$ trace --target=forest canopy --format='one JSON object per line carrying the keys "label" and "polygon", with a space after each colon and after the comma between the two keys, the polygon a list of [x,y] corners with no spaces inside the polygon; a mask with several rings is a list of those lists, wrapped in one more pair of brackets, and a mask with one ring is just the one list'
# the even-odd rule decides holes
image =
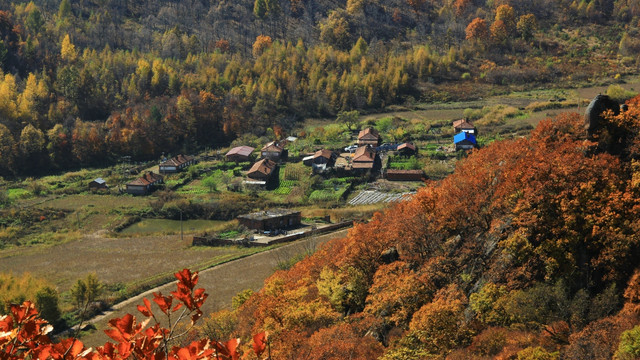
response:
{"label": "forest canopy", "polygon": [[[208,147],[221,147],[246,131],[261,135],[276,125],[290,130],[297,121],[309,116],[334,116],[343,111],[377,111],[394,104],[478,98],[491,87],[541,85],[560,78],[568,83],[627,73],[633,68],[640,48],[634,39],[640,6],[632,1],[601,1],[579,2],[540,0],[526,2],[422,1],[406,0],[350,1],[342,5],[327,1],[156,1],[41,1],[0,3],[0,153],[5,160],[0,167],[0,177],[114,162],[126,155],[138,160],[157,158],[163,153],[188,152]],[[622,25],[626,31],[610,31]],[[593,53],[603,54],[597,61]]]}

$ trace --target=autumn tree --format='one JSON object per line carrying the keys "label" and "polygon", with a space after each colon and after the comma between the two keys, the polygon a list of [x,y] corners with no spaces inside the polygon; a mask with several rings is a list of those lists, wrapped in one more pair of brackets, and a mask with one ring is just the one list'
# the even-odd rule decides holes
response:
{"label": "autumn tree", "polygon": [[507,34],[512,34],[516,29],[516,24],[517,18],[516,20],[515,10],[510,5],[504,4],[497,7],[496,12],[495,18],[494,22],[502,21],[507,32]]}
{"label": "autumn tree", "polygon": [[63,39],[61,45],[61,50],[60,54],[62,59],[68,62],[73,61],[75,60],[77,56],[77,52],[75,46],[71,41],[69,35],[70,34],[66,34]]}
{"label": "autumn tree", "polygon": [[492,41],[497,44],[505,44],[509,38],[510,34],[506,25],[502,20],[497,20],[490,26],[490,32]]}
{"label": "autumn tree", "polygon": [[343,111],[339,112],[337,116],[336,121],[345,125],[349,131],[352,131],[357,124],[359,119],[359,111],[355,110],[351,110],[353,111]]}
{"label": "autumn tree", "polygon": [[44,149],[45,151],[46,140],[42,131],[30,124],[23,128],[19,138],[18,147],[19,148],[21,157],[26,165],[24,170],[31,171],[42,171]]}
{"label": "autumn tree", "polygon": [[516,26],[519,33],[523,39],[527,40],[531,40],[533,37],[533,35],[537,28],[537,21],[535,15],[531,14],[521,15],[518,21]]}
{"label": "autumn tree", "polygon": [[0,123],[0,156],[6,160],[0,163],[0,175],[5,176],[9,175],[14,171],[13,166],[13,162],[15,155],[14,150],[15,140],[12,135],[8,128],[4,125]]}
{"label": "autumn tree", "polygon": [[319,23],[320,35],[320,39],[326,44],[334,45],[340,49],[347,49],[351,43],[351,25],[349,20],[349,16],[344,10],[340,9],[331,11],[326,19]]}
{"label": "autumn tree", "polygon": [[486,20],[480,18],[476,18],[467,26],[465,31],[467,40],[474,40],[479,42],[483,42],[487,40],[489,36],[489,32],[487,26]]}
{"label": "autumn tree", "polygon": [[253,54],[255,57],[259,57],[265,50],[271,46],[272,42],[271,36],[259,35],[253,44]]}

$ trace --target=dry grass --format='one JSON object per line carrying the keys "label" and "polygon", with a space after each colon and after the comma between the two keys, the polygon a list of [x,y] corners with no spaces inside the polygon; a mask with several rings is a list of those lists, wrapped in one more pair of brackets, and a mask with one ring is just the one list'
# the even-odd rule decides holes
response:
{"label": "dry grass", "polygon": [[[293,257],[297,257],[301,254],[311,252],[329,240],[346,236],[348,230],[342,230],[335,233],[308,238],[264,252],[215,267],[200,273],[198,287],[204,287],[209,295],[202,308],[205,318],[211,313],[224,308],[229,309],[231,305],[231,299],[239,292],[247,289],[258,290],[263,286],[264,280],[272,274],[277,264],[282,261]],[[108,339],[102,330],[106,329],[108,320],[117,317],[121,317],[127,313],[138,315],[137,306],[142,303],[141,297],[151,297],[151,293],[145,296],[138,296],[125,304],[115,312],[102,319],[95,324],[97,330],[82,337],[83,343],[88,346],[96,346],[104,344]],[[166,293],[175,290],[175,285],[171,284],[154,290]],[[156,305],[152,304],[153,308],[157,309]]]}
{"label": "dry grass", "polygon": [[184,268],[201,269],[215,263],[254,252],[254,249],[231,247],[191,247],[191,237],[186,235],[182,241],[179,235],[130,238],[120,239],[107,238],[95,235],[88,235],[79,240],[65,243],[57,246],[22,249],[18,252],[0,252],[0,272],[30,273],[56,285],[61,292],[67,291],[77,279],[83,278],[90,273],[95,273],[100,280],[108,284],[124,284],[128,286],[140,286],[146,282],[153,282],[156,278],[167,275]]}

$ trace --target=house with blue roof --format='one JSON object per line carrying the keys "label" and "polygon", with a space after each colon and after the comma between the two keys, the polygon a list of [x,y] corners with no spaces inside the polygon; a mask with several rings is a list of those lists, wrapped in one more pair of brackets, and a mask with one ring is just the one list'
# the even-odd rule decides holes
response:
{"label": "house with blue roof", "polygon": [[477,142],[474,135],[467,132],[460,132],[454,136],[454,142],[456,149],[456,151],[461,149],[466,150],[472,149],[477,146]]}

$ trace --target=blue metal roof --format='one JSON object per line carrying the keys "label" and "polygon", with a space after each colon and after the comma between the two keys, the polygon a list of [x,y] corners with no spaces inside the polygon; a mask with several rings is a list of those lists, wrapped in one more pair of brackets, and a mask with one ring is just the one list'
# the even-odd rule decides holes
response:
{"label": "blue metal roof", "polygon": [[456,144],[462,141],[467,140],[474,144],[475,145],[477,145],[477,143],[474,135],[464,132],[460,132],[454,136],[454,143]]}

